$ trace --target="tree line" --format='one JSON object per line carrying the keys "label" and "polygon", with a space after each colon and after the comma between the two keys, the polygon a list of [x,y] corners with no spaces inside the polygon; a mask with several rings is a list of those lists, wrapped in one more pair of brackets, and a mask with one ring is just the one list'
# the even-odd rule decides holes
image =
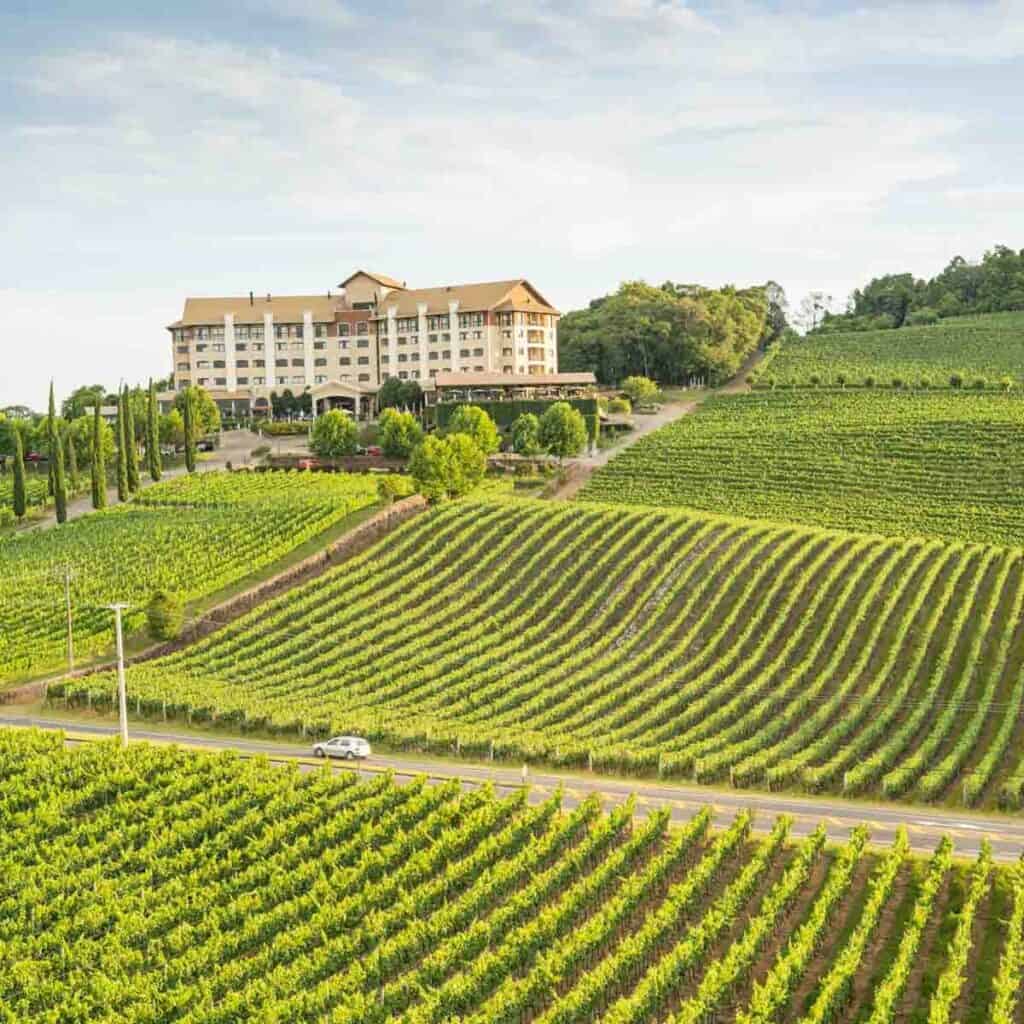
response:
{"label": "tree line", "polygon": [[903,327],[933,324],[944,318],[975,314],[1024,310],[1024,250],[1016,251],[1003,245],[997,245],[983,255],[980,261],[971,262],[958,255],[937,275],[929,279],[918,278],[910,272],[890,274],[875,278],[851,294],[846,312],[837,314],[824,311],[819,321],[808,325],[820,333],[848,331],[898,329]]}

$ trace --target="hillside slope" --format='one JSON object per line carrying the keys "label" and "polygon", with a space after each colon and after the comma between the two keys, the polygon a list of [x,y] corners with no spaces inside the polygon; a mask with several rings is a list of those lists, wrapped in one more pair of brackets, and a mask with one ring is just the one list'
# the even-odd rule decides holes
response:
{"label": "hillside slope", "polygon": [[[1013,549],[887,538],[671,512],[522,501],[478,501],[446,506],[405,525],[382,545],[176,654],[129,670],[129,691],[138,709],[279,730],[360,733],[398,747],[530,760],[754,786],[786,786],[972,803],[1017,802],[1021,792],[1024,688],[1024,551]],[[65,688],[71,703],[112,703],[114,677],[95,675]]]}

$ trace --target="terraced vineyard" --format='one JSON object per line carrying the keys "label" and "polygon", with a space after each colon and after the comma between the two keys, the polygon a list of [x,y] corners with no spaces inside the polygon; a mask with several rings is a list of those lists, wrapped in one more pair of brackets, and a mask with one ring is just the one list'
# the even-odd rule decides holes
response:
{"label": "terraced vineyard", "polygon": [[862,829],[840,848],[826,846],[823,829],[792,843],[785,818],[758,838],[745,812],[723,831],[710,831],[708,809],[679,830],[669,829],[663,811],[635,821],[629,804],[604,815],[592,799],[566,813],[558,796],[531,807],[521,792],[499,799],[488,788],[461,792],[458,783],[394,785],[386,775],[360,782],[353,774],[301,773],[266,763],[143,745],[125,751],[106,743],[68,751],[56,735],[0,732],[0,1014],[10,1022],[269,1021],[436,1024],[444,1021],[639,1024],[658,1021],[808,1022],[892,1021],[911,1009],[931,1021],[954,1019],[1008,1024],[1020,1015],[1024,878],[1020,868],[995,866],[985,849],[974,864],[955,863],[947,840],[927,862],[909,857],[905,833],[890,848],[873,852]]}
{"label": "terraced vineyard", "polygon": [[917,535],[1012,545],[1024,544],[1024,399],[999,394],[809,390],[766,392],[711,398],[696,412],[650,434],[622,452],[593,476],[581,493],[581,499],[666,506],[686,506],[716,512],[899,535]]}
{"label": "terraced vineyard", "polygon": [[[264,606],[179,653],[129,670],[129,694],[136,711],[231,722],[244,728],[319,733],[353,731],[401,748],[506,758],[758,787],[786,787],[978,804],[1019,804],[1024,786],[1024,629],[1024,550],[831,532],[701,515],[570,503],[489,500],[455,503],[408,522],[382,545]],[[51,690],[73,703],[111,703],[115,679],[104,674]]]}
{"label": "terraced vineyard", "polygon": [[967,385],[981,377],[992,387],[1007,376],[1019,386],[1024,380],[1024,313],[1000,313],[944,320],[935,325],[868,332],[817,334],[784,344],[770,354],[757,375],[763,380],[773,376],[779,383],[810,384],[813,376],[823,383],[834,383],[841,377],[847,384],[862,385],[867,377],[872,377],[876,385],[890,385],[894,377],[914,386],[924,379],[933,387],[948,387],[951,375],[960,374]]}
{"label": "terraced vineyard", "polygon": [[65,571],[70,569],[76,655],[88,655],[111,646],[112,616],[106,605],[115,600],[134,604],[127,614],[128,630],[142,624],[145,603],[156,589],[167,589],[188,600],[209,594],[270,563],[355,510],[377,501],[373,479],[348,475],[207,473],[193,478],[180,478],[148,488],[133,503],[79,518],[59,528],[0,539],[0,680],[60,663],[66,644]]}

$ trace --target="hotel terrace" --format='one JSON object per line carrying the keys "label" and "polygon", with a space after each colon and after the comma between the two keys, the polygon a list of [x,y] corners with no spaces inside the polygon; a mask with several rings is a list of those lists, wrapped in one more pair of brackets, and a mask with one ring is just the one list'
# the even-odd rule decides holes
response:
{"label": "hotel terrace", "polygon": [[164,407],[173,402],[174,392],[194,384],[207,389],[224,412],[240,416],[269,414],[271,394],[289,390],[298,395],[309,389],[318,404],[347,407],[358,415],[369,411],[380,384],[390,376],[417,381],[429,393],[438,374],[459,373],[547,379],[557,372],[557,327],[560,313],[525,279],[413,289],[390,277],[358,270],[339,284],[339,290],[316,296],[254,296],[186,299],[182,318],[169,326],[173,358],[173,390],[159,396]]}

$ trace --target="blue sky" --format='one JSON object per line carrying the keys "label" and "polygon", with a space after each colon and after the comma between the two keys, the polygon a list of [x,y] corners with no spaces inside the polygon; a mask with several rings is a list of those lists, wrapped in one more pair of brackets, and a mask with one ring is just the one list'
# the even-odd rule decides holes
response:
{"label": "blue sky", "polygon": [[1024,248],[1024,2],[682,3],[675,0],[416,4],[297,0],[240,0],[234,3],[6,2],[0,10],[0,198],[3,226],[0,330],[10,375],[0,378],[0,405],[23,400],[42,407],[51,374],[62,394],[77,384],[164,375],[171,360],[163,326],[178,316],[184,295],[320,292],[364,265],[417,285],[527,276],[564,311],[633,278],[747,284],[777,279],[795,303],[811,287],[842,297],[871,275],[897,269],[933,274],[955,255],[975,256],[996,242]]}

